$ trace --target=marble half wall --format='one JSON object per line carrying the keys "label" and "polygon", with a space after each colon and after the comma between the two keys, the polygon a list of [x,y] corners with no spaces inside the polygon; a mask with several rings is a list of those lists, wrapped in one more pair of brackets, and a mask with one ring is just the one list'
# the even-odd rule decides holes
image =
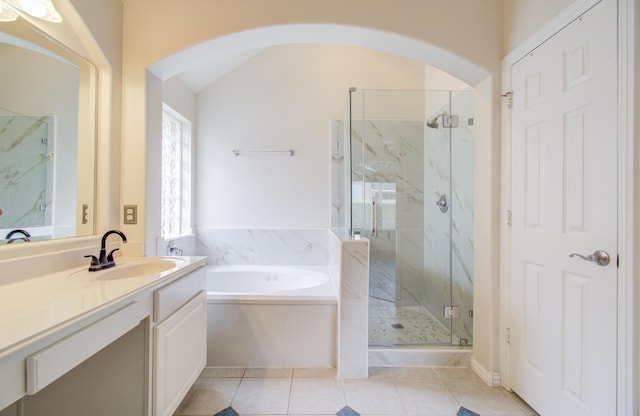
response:
{"label": "marble half wall", "polygon": [[308,266],[327,266],[329,262],[328,229],[255,229],[223,228],[198,228],[196,232],[196,255],[209,256],[208,264],[229,265],[285,265]]}

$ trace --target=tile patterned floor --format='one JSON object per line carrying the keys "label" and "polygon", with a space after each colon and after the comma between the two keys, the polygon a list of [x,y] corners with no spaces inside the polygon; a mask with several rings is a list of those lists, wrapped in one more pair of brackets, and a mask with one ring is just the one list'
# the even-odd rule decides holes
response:
{"label": "tile patterned floor", "polygon": [[[369,310],[369,340],[371,345],[425,344],[449,344],[458,342],[457,338],[451,339],[449,329],[441,323],[424,307],[397,307],[393,304],[379,302],[377,303],[371,302]],[[400,323],[403,328],[394,328],[393,325]]]}
{"label": "tile patterned floor", "polygon": [[220,415],[290,415],[354,415],[399,415],[444,416],[466,415],[497,416],[536,416],[535,412],[515,395],[500,388],[487,387],[471,369],[446,367],[422,368],[371,368],[369,379],[336,379],[335,369],[243,368],[206,368],[174,414],[175,416]]}

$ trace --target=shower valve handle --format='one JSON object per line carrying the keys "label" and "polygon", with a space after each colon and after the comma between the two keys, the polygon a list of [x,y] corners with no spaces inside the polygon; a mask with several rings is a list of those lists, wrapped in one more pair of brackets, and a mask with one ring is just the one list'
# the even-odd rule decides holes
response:
{"label": "shower valve handle", "polygon": [[442,194],[438,200],[437,199],[436,204],[440,209],[442,213],[446,213],[448,211],[449,203],[448,199],[446,194]]}

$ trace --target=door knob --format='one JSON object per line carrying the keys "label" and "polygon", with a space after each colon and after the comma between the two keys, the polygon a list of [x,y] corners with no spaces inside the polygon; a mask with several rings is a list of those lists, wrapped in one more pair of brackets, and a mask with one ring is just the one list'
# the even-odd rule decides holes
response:
{"label": "door knob", "polygon": [[602,250],[597,250],[592,254],[586,256],[575,253],[570,254],[569,257],[573,257],[575,256],[587,261],[594,262],[601,266],[607,266],[610,262],[610,256],[606,251]]}

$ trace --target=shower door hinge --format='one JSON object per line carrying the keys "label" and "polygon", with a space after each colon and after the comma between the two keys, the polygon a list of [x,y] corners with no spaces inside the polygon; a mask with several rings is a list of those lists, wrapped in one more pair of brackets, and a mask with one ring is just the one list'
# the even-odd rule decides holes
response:
{"label": "shower door hinge", "polygon": [[443,127],[446,128],[455,128],[459,127],[459,116],[457,115],[452,115],[444,114],[443,117]]}
{"label": "shower door hinge", "polygon": [[511,91],[509,91],[505,93],[500,96],[503,97],[507,99],[507,108],[510,109],[512,108],[513,104],[513,92]]}
{"label": "shower door hinge", "polygon": [[510,337],[511,339],[510,332],[510,328],[506,328],[506,342],[509,346],[510,344]]}
{"label": "shower door hinge", "polygon": [[460,307],[458,306],[445,306],[444,309],[444,319],[459,319],[460,317]]}
{"label": "shower door hinge", "polygon": [[511,226],[512,224],[512,212],[511,210],[507,210],[506,214],[507,217],[506,221],[508,226]]}

